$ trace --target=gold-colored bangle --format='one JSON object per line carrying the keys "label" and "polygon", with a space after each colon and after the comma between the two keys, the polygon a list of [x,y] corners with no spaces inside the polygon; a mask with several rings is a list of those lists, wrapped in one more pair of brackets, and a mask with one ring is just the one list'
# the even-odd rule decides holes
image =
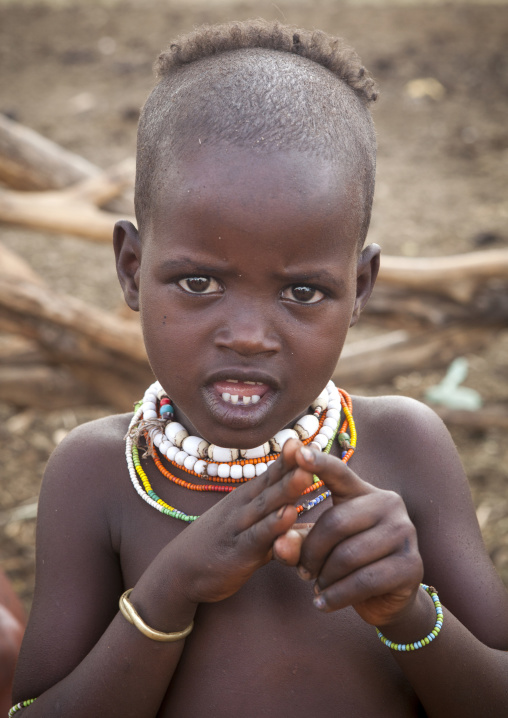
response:
{"label": "gold-colored bangle", "polygon": [[129,599],[129,597],[133,589],[129,589],[123,593],[120,598],[119,605],[120,610],[123,616],[143,634],[152,640],[164,642],[175,642],[188,636],[194,628],[194,621],[191,621],[190,625],[181,631],[169,633],[160,632],[148,626],[139,615]]}

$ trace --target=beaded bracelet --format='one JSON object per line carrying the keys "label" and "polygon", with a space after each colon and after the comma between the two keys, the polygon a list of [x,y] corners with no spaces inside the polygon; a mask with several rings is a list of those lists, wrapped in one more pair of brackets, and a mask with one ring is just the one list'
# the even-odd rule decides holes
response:
{"label": "beaded bracelet", "polygon": [[417,650],[427,645],[437,637],[442,628],[444,617],[442,607],[436,589],[421,582],[420,586],[432,597],[436,613],[436,624],[430,633],[424,638],[414,643],[404,644],[398,644],[391,641],[384,636],[380,630],[376,627],[376,631],[379,638],[388,648],[397,651],[412,651]]}
{"label": "beaded bracelet", "polygon": [[129,600],[129,596],[133,589],[129,589],[122,594],[119,603],[120,610],[123,616],[143,634],[152,640],[164,642],[174,642],[182,639],[189,635],[195,625],[192,620],[190,625],[181,631],[169,633],[160,632],[148,626],[139,615],[133,605]]}
{"label": "beaded bracelet", "polygon": [[35,702],[35,697],[34,699],[30,699],[25,701],[20,702],[16,704],[9,710],[8,714],[8,718],[13,718],[14,715],[19,711]]}

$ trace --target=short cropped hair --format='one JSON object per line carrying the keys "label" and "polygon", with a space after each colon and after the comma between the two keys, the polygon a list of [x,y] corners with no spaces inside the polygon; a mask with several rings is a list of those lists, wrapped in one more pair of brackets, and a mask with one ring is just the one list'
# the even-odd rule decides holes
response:
{"label": "short cropped hair", "polygon": [[204,26],[177,38],[159,58],[155,66],[158,82],[145,104],[141,114],[138,133],[135,209],[140,232],[149,219],[152,192],[159,185],[166,163],[180,159],[203,145],[212,145],[224,142],[261,153],[296,149],[307,155],[346,165],[357,183],[359,209],[364,212],[359,240],[362,246],[369,225],[374,189],[376,153],[376,139],[369,106],[377,97],[374,81],[362,65],[357,54],[340,39],[319,31],[309,31],[262,20]]}

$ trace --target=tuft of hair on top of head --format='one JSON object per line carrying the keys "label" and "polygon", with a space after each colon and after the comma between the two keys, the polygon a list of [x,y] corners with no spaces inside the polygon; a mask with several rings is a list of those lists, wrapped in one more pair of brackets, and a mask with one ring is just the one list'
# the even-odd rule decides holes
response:
{"label": "tuft of hair on top of head", "polygon": [[357,53],[340,38],[332,36],[320,30],[310,31],[272,21],[259,19],[247,21],[232,21],[227,23],[201,26],[190,33],[178,36],[168,50],[160,54],[154,66],[157,77],[161,80],[179,68],[205,58],[237,50],[248,49],[262,49],[292,53],[308,59],[326,68],[352,88],[360,99],[367,105],[377,100],[378,94],[374,80],[362,64]]}

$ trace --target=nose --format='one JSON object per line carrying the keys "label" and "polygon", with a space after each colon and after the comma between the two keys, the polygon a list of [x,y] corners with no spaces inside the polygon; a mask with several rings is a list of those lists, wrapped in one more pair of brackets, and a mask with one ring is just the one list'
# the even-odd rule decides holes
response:
{"label": "nose", "polygon": [[216,333],[215,338],[216,346],[232,350],[242,356],[250,356],[261,354],[277,353],[281,347],[280,337],[275,325],[273,314],[273,307],[271,310],[262,303],[255,302],[250,296],[246,301],[239,301],[233,302],[228,306],[224,316],[224,321]]}

